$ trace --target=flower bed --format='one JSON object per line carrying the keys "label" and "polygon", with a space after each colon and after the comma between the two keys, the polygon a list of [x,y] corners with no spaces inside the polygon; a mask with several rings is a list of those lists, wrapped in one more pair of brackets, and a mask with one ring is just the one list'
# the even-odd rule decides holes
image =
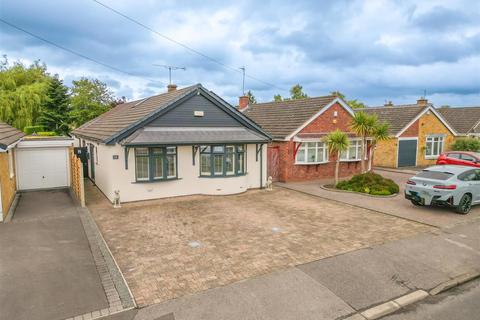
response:
{"label": "flower bed", "polygon": [[339,182],[336,186],[336,190],[337,189],[362,193],[379,196],[387,196],[395,194],[399,192],[399,187],[393,180],[385,178],[378,174],[369,172],[363,174],[357,175],[353,177],[349,180]]}

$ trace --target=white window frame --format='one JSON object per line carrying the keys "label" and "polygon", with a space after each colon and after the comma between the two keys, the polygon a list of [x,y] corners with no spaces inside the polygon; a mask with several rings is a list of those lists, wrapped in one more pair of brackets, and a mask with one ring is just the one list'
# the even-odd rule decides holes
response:
{"label": "white window frame", "polygon": [[[444,150],[445,144],[445,135],[427,135],[425,139],[425,149],[424,156],[425,154],[425,159],[437,159]],[[438,154],[434,154],[434,148],[433,148],[435,141],[435,139],[439,139],[436,143],[441,143],[441,147],[439,151],[438,149]],[[428,144],[430,143],[432,144],[431,148],[432,154],[427,154],[427,144]]]}
{"label": "white window frame", "polygon": [[[328,148],[326,143],[325,142],[316,140],[317,141],[302,141],[300,147],[299,147],[295,156],[295,164],[298,165],[304,165],[323,164],[328,163],[329,156],[328,153]],[[315,162],[308,162],[308,152],[309,148],[307,148],[307,143],[315,143]],[[301,161],[298,160],[298,155],[300,150],[305,150],[305,160]],[[322,158],[320,162],[317,158],[318,152],[319,149],[323,149],[323,160]]]}
{"label": "white window frame", "polygon": [[[340,161],[343,162],[354,162],[361,161],[362,145],[362,140],[360,139],[349,139],[349,145],[347,149],[345,151],[346,157],[342,157],[342,154],[340,157]],[[354,142],[357,144],[356,147],[356,156],[354,159],[350,159],[350,150],[352,142]],[[366,157],[367,159],[367,154]]]}

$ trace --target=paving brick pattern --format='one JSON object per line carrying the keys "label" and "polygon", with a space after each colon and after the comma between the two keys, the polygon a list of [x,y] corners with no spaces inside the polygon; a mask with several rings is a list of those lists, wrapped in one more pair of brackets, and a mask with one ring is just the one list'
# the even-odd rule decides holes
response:
{"label": "paving brick pattern", "polygon": [[[432,231],[430,227],[405,220],[283,189],[271,191],[258,190],[232,196],[193,196],[123,204],[121,209],[114,209],[101,192],[90,184],[86,184],[86,197],[88,206],[123,273],[139,306],[145,306],[268,273],[273,271],[393,240],[411,236],[418,233]],[[193,241],[198,241],[201,246],[194,248],[188,245]]]}

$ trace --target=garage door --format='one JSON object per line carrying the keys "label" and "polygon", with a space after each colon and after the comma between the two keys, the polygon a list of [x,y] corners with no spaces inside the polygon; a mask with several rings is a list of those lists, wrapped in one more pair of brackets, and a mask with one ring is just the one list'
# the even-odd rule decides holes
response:
{"label": "garage door", "polygon": [[412,166],[416,166],[417,145],[417,141],[416,139],[414,140],[399,140],[398,161],[398,167]]}
{"label": "garage door", "polygon": [[69,185],[68,180],[68,149],[63,147],[59,147],[55,148],[46,148],[18,149],[16,153],[17,163],[18,189],[22,190],[66,187]]}

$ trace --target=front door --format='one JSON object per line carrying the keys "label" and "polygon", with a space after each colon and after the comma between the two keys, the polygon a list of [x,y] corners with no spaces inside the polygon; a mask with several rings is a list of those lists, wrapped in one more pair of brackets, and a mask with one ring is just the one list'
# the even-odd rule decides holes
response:
{"label": "front door", "polygon": [[268,161],[267,168],[267,176],[271,176],[272,177],[272,181],[278,181],[279,177],[279,147],[268,147],[267,152]]}
{"label": "front door", "polygon": [[90,177],[94,182],[95,178],[95,148],[93,144],[90,144]]}
{"label": "front door", "polygon": [[415,139],[410,139],[408,140],[399,140],[398,149],[398,167],[401,167],[416,166],[417,146],[417,140]]}

